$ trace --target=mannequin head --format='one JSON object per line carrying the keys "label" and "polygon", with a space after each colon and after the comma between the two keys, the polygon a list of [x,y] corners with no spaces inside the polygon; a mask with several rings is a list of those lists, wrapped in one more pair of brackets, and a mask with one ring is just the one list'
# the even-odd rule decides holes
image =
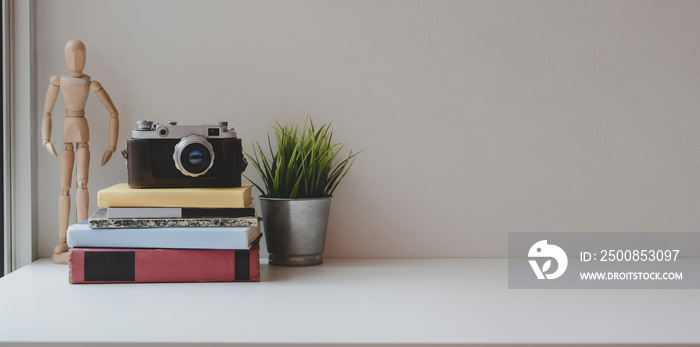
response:
{"label": "mannequin head", "polygon": [[65,47],[65,55],[66,63],[71,73],[71,77],[80,77],[83,75],[82,70],[84,69],[86,57],[86,48],[84,44],[79,40],[75,39],[68,42]]}

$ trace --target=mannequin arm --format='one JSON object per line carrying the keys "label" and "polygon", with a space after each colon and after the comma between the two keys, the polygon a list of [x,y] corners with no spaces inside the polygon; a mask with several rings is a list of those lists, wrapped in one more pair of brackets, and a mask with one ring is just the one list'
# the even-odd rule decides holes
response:
{"label": "mannequin arm", "polygon": [[57,156],[56,150],[49,140],[51,140],[52,124],[52,111],[58,96],[60,85],[60,76],[52,76],[50,80],[50,84],[47,91],[42,119],[42,125],[41,129],[42,133],[42,145],[46,148],[48,152],[55,156]]}
{"label": "mannequin arm", "polygon": [[109,95],[99,82],[95,81],[91,81],[90,87],[104,107],[105,107],[110,114],[109,131],[108,129],[109,137],[109,147],[105,152],[103,156],[101,165],[105,165],[110,159],[112,154],[116,151],[116,147],[118,139],[119,121],[118,116],[118,112]]}

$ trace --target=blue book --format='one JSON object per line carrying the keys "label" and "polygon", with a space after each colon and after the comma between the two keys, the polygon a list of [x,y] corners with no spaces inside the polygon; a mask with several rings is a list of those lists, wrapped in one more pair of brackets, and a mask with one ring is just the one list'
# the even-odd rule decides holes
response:
{"label": "blue book", "polygon": [[130,228],[108,229],[95,229],[88,227],[88,220],[69,226],[67,234],[67,242],[70,247],[84,248],[88,247],[101,248],[153,248],[176,249],[248,249],[260,235],[259,227],[184,227],[162,228]]}

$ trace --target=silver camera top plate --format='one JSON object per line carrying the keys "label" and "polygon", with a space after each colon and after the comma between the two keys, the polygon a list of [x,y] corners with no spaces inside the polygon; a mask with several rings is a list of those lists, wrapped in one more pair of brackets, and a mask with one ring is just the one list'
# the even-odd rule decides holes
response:
{"label": "silver camera top plate", "polygon": [[167,124],[155,123],[145,120],[137,121],[137,125],[136,129],[132,130],[132,138],[137,139],[179,139],[191,135],[196,135],[208,138],[236,138],[236,133],[233,128],[229,129],[227,122],[220,122],[216,125],[179,125],[175,122],[168,122]]}

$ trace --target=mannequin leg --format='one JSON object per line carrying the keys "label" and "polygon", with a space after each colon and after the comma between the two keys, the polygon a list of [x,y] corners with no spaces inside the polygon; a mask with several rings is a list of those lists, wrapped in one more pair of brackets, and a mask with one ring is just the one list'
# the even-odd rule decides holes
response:
{"label": "mannequin leg", "polygon": [[60,263],[57,259],[59,255],[68,251],[67,240],[67,230],[70,212],[70,197],[69,193],[71,185],[71,179],[73,168],[74,158],[73,143],[64,143],[60,161],[60,193],[58,203],[59,242],[54,248],[52,256],[54,263]]}
{"label": "mannequin leg", "polygon": [[87,185],[88,183],[88,178],[90,158],[89,146],[88,143],[79,143],[77,147],[76,156],[76,178],[77,180],[76,201],[77,221],[79,222],[88,219],[89,201],[89,197]]}

